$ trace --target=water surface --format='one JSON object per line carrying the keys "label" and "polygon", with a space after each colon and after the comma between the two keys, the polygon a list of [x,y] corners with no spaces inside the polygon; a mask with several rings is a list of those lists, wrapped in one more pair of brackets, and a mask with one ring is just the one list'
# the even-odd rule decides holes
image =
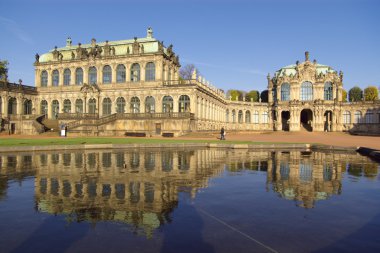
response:
{"label": "water surface", "polygon": [[130,149],[126,150],[91,150],[68,153],[42,152],[0,155],[0,252],[321,252],[380,252],[380,201],[379,164],[355,153],[333,153],[302,151],[282,151],[211,149]]}

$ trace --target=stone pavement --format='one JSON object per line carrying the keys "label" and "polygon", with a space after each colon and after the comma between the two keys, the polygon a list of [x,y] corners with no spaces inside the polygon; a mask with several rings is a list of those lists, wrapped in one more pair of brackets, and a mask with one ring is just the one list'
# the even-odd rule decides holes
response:
{"label": "stone pavement", "polygon": [[[365,147],[380,150],[380,136],[363,136],[351,135],[347,133],[337,132],[303,132],[305,131],[297,132],[267,132],[263,133],[253,132],[243,132],[239,133],[229,132],[227,131],[226,140],[247,141],[272,143],[276,142],[289,143],[297,143],[320,144],[330,145],[344,147]],[[220,138],[218,133],[211,134],[203,133],[195,133],[187,136],[175,138],[178,139],[200,139],[209,140]]]}

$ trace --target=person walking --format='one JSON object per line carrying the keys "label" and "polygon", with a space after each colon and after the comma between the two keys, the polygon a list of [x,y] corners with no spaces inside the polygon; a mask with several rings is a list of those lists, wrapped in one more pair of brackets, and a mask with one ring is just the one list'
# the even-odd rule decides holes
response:
{"label": "person walking", "polygon": [[222,127],[220,133],[220,140],[225,140],[225,132],[224,127]]}

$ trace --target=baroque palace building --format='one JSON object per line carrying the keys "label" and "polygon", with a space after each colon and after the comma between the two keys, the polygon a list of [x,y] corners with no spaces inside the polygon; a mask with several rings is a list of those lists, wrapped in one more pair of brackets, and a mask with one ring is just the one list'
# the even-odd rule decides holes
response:
{"label": "baroque palace building", "polygon": [[352,131],[380,133],[380,105],[379,101],[350,103],[342,101],[343,77],[342,72],[338,73],[330,67],[310,61],[308,51],[303,62],[281,68],[272,77],[268,74],[268,102],[233,101],[225,95],[224,91],[213,86],[194,71],[190,80],[182,80],[179,76],[180,62],[171,45],[167,47],[160,41],[154,38],[152,29],[148,28],[146,37],[127,40],[97,43],[95,39],[91,39],[91,44],[72,44],[72,40],[68,37],[65,47],[55,48],[49,52],[36,57],[35,66],[35,87],[18,84],[0,83],[0,103],[1,129],[16,133],[31,134],[40,133],[52,128],[56,130],[61,126],[66,126],[69,132],[81,135],[153,135],[176,136],[195,131],[214,131],[224,127],[230,131]]}

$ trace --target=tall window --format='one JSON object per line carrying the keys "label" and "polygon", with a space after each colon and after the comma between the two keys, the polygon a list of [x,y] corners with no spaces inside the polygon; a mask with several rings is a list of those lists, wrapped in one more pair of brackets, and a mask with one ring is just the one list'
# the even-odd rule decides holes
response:
{"label": "tall window", "polygon": [[58,100],[53,100],[52,103],[52,109],[53,117],[56,119],[58,117],[59,109],[59,104]]}
{"label": "tall window", "polygon": [[229,120],[229,111],[227,108],[226,113],[226,121],[228,124]]}
{"label": "tall window", "polygon": [[351,122],[351,115],[349,111],[345,111],[343,114],[343,123],[346,124],[350,124]]}
{"label": "tall window", "polygon": [[126,69],[124,65],[123,64],[119,64],[117,67],[116,72],[117,70],[117,78],[116,82],[119,83],[124,83],[126,80]]}
{"label": "tall window", "polygon": [[281,101],[289,101],[290,99],[290,85],[287,83],[283,83],[281,86]]}
{"label": "tall window", "polygon": [[140,65],[138,63],[134,63],[131,68],[131,81],[134,82],[139,82],[140,80]]}
{"label": "tall window", "polygon": [[262,123],[266,123],[264,124],[268,123],[268,112],[263,112],[262,115]]}
{"label": "tall window", "polygon": [[163,99],[162,104],[163,112],[165,113],[172,112],[173,110],[173,98],[170,96],[165,96]]}
{"label": "tall window", "polygon": [[103,115],[107,115],[111,114],[111,109],[112,103],[111,99],[107,97],[108,98],[104,98],[103,101],[102,105],[103,107]]}
{"label": "tall window", "polygon": [[238,113],[238,123],[243,123],[243,114],[242,110],[239,110]]}
{"label": "tall window", "polygon": [[64,85],[70,85],[71,79],[71,73],[70,69],[65,69],[64,72]]}
{"label": "tall window", "polygon": [[95,98],[91,98],[90,100],[89,98],[88,107],[88,112],[92,114],[95,114],[96,112],[96,100]]}
{"label": "tall window", "polygon": [[146,64],[145,81],[154,81],[155,79],[155,64],[151,62],[150,62]]}
{"label": "tall window", "polygon": [[91,84],[92,85],[97,83],[97,71],[96,67],[90,67],[89,70],[89,74],[88,72],[89,78],[88,76],[89,84]]}
{"label": "tall window", "polygon": [[11,115],[15,114],[13,115],[17,114],[17,99],[13,97],[9,99],[8,102],[8,114],[13,114]]}
{"label": "tall window", "polygon": [[111,83],[112,79],[112,70],[110,66],[108,65],[107,65],[103,67],[103,84],[107,84]]}
{"label": "tall window", "polygon": [[300,165],[299,176],[301,181],[308,182],[312,180],[312,166],[309,162],[303,161],[301,161],[299,167]]}
{"label": "tall window", "polygon": [[246,111],[245,116],[245,123],[251,123],[251,116],[250,111]]}
{"label": "tall window", "polygon": [[362,116],[361,111],[355,111],[354,118],[354,123],[361,123],[361,120]]}
{"label": "tall window", "polygon": [[46,70],[45,70],[41,72],[41,87],[47,87],[48,81],[48,74]]}
{"label": "tall window", "polygon": [[117,107],[116,109],[117,113],[124,113],[125,111],[125,107],[126,103],[124,98],[122,97],[118,97],[116,101]]}
{"label": "tall window", "polygon": [[179,110],[177,111],[182,112],[186,112],[190,111],[190,100],[189,96],[185,95],[181,95],[179,99]]}
{"label": "tall window", "polygon": [[24,114],[27,115],[32,114],[32,101],[28,99],[26,101],[25,99],[24,106]]}
{"label": "tall window", "polygon": [[313,90],[312,83],[310,82],[305,82],[301,84],[300,99],[302,101],[309,101],[313,100]]}
{"label": "tall window", "polygon": [[75,73],[76,75],[75,80],[75,84],[78,85],[82,85],[83,83],[83,69],[81,68],[77,68]]}
{"label": "tall window", "polygon": [[131,108],[131,112],[134,113],[140,113],[140,101],[138,97],[132,97],[131,100],[131,105],[130,103]]}
{"label": "tall window", "polygon": [[63,105],[63,109],[65,113],[70,113],[71,111],[71,101],[69,99],[65,99]]}
{"label": "tall window", "polygon": [[40,113],[42,114],[45,114],[45,116],[48,112],[48,102],[46,100],[42,100],[40,106],[40,111],[41,109]]}
{"label": "tall window", "polygon": [[147,98],[146,96],[145,103],[145,112],[148,113],[154,113],[155,111],[155,100],[152,96],[148,96]]}
{"label": "tall window", "polygon": [[236,111],[234,110],[232,110],[232,123],[236,123]]}
{"label": "tall window", "polygon": [[259,112],[257,111],[255,111],[253,115],[253,122],[254,124],[258,124],[259,122]]}
{"label": "tall window", "polygon": [[326,82],[324,86],[324,100],[333,100],[333,90],[332,83],[330,82]]}
{"label": "tall window", "polygon": [[373,118],[373,112],[372,110],[368,110],[365,115],[365,123],[374,123]]}
{"label": "tall window", "polygon": [[52,73],[52,85],[54,86],[58,86],[59,84],[59,74],[58,70],[54,70]]}
{"label": "tall window", "polygon": [[75,104],[75,112],[78,113],[83,113],[83,100],[81,99],[76,99]]}

